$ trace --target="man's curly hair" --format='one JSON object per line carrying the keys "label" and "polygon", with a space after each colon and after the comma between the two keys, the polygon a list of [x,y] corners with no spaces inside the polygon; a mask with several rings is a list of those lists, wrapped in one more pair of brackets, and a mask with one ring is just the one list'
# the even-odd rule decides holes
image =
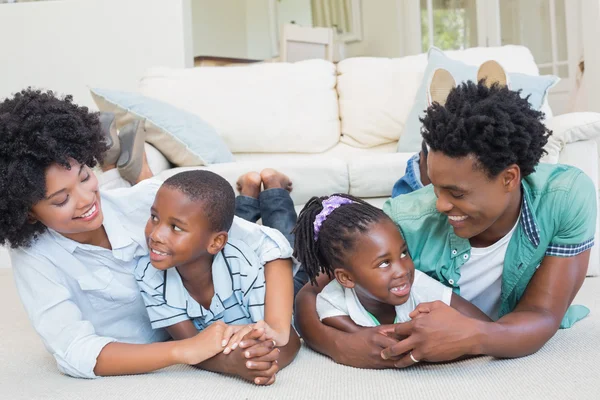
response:
{"label": "man's curly hair", "polygon": [[518,164],[523,178],[533,172],[540,159],[545,153],[544,147],[551,133],[542,122],[544,114],[533,109],[526,98],[522,98],[519,91],[513,91],[495,84],[489,88],[481,81],[477,83],[469,81],[454,88],[448,96],[445,106],[435,103],[427,109],[425,117],[420,120],[423,124],[422,136],[432,151],[440,151],[451,158],[460,158],[472,154],[477,159],[479,166],[492,178],[512,164]]}
{"label": "man's curly hair", "polygon": [[28,88],[1,102],[0,107],[0,245],[10,244],[12,248],[26,247],[41,233],[47,228],[40,222],[32,223],[28,221],[28,214],[32,207],[46,196],[45,171],[53,164],[58,164],[70,169],[70,158],[93,168],[101,159],[107,147],[102,134],[97,114],[89,112],[86,107],[81,107],[73,103],[72,96],[58,97],[51,91],[46,92]]}

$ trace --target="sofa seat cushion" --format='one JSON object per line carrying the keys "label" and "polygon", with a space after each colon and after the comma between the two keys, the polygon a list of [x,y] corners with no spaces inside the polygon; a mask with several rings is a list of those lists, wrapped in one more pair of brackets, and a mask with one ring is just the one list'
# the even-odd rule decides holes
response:
{"label": "sofa seat cushion", "polygon": [[393,153],[389,154],[375,154],[358,157],[351,161],[348,165],[350,184],[350,194],[354,196],[363,198],[386,197],[390,197],[394,183],[404,175],[408,160],[412,157],[413,153]]}
{"label": "sofa seat cushion", "polygon": [[299,163],[298,160],[289,160],[285,157],[267,160],[258,158],[253,160],[217,164],[201,167],[186,167],[170,169],[161,173],[157,176],[163,180],[179,172],[196,169],[208,170],[216,173],[225,178],[235,190],[237,179],[245,173],[251,171],[259,172],[265,168],[274,168],[288,175],[293,183],[293,189],[291,195],[295,205],[304,205],[312,196],[322,196],[337,192],[342,193],[348,193],[348,169],[345,161],[334,159],[327,159],[314,158],[307,154],[303,162]]}
{"label": "sofa seat cushion", "polygon": [[142,79],[139,86],[142,94],[165,102],[197,115],[215,128],[232,152],[261,152],[265,153],[292,152],[316,153],[325,151],[339,142],[340,135],[335,66],[323,60],[311,60],[295,63],[268,63],[237,67],[206,67],[186,69],[151,68]]}

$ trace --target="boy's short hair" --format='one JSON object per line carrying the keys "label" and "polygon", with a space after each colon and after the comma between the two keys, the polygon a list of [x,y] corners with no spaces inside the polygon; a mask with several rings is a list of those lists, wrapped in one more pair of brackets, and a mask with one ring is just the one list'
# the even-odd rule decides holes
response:
{"label": "boy's short hair", "polygon": [[213,172],[201,170],[194,170],[179,173],[167,179],[162,185],[179,190],[191,200],[195,202],[201,203],[206,217],[210,223],[210,227],[213,232],[229,231],[233,222],[235,207],[235,195],[233,189],[225,179]]}

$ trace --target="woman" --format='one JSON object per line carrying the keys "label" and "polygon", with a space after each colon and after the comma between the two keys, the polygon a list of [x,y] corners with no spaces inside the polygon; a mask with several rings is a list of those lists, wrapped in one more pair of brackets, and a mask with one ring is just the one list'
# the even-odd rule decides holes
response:
{"label": "woman", "polygon": [[[71,97],[59,98],[52,93],[27,89],[0,103],[0,244],[10,244],[13,269],[18,291],[33,325],[62,372],[75,377],[93,378],[98,376],[142,373],[181,363],[193,365],[198,364],[201,351],[202,332],[191,339],[165,342],[169,337],[165,330],[152,330],[133,272],[138,258],[147,253],[143,229],[149,217],[149,211],[160,183],[152,179],[144,180],[152,175],[145,160],[137,125],[123,130],[118,137],[110,119],[100,122],[96,114],[74,104]],[[105,155],[109,157],[104,169],[115,169],[102,176],[112,184],[120,180],[116,165],[134,183],[145,180],[133,187],[100,193],[98,180],[91,169],[102,162]],[[272,382],[271,376],[261,376],[262,369],[246,368],[244,356],[238,351],[227,355],[227,371],[253,381],[258,377],[261,384]],[[271,353],[273,344],[248,335],[240,346],[252,352]],[[212,330],[224,330],[224,324],[216,324]],[[118,151],[119,142],[128,148]],[[211,369],[210,362],[199,367]]]}

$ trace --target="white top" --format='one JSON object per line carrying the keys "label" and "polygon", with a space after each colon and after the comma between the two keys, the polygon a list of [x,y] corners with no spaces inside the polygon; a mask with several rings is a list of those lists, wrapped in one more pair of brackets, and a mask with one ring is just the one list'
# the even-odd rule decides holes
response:
{"label": "white top", "polygon": [[162,271],[152,267],[149,257],[142,257],[139,261],[135,272],[153,328],[167,327],[183,321],[191,319],[198,330],[202,330],[215,321],[222,320],[228,324],[232,323],[236,325],[254,323],[264,319],[265,279],[264,264],[279,258],[290,258],[293,250],[283,235],[277,230],[252,223],[235,217],[228,241],[223,250],[215,256],[212,266],[212,275],[215,294],[208,310],[192,298],[186,289],[176,268],[172,268]]}
{"label": "white top", "polygon": [[133,271],[140,256],[147,254],[144,230],[155,195],[160,185],[159,181],[147,180],[131,188],[101,192],[101,205],[104,216],[104,226],[113,250],[78,243],[50,230],[42,234],[30,247],[10,251],[17,289],[24,306],[35,329],[41,337],[46,348],[55,357],[60,371],[74,377],[93,378],[96,359],[103,347],[110,342],[146,343],[168,339],[166,331],[152,329]]}
{"label": "white top", "polygon": [[461,296],[476,306],[486,314],[493,320],[497,320],[499,312],[501,294],[502,276],[505,256],[508,248],[509,243],[517,227],[519,219],[510,232],[498,241],[489,247],[481,248],[471,247],[470,259],[460,268],[461,277],[458,283]]}
{"label": "white top", "polygon": [[[319,317],[322,320],[326,318],[338,316],[348,316],[358,325],[366,327],[371,327],[379,325],[362,305],[359,300],[354,289],[344,288],[337,280],[333,280],[327,285],[317,297],[316,306]],[[415,269],[414,280],[408,300],[403,304],[396,306],[396,322],[400,323],[410,321],[409,314],[415,309],[417,305],[424,302],[443,301],[445,304],[450,305],[452,294],[452,290],[429,276]]]}

